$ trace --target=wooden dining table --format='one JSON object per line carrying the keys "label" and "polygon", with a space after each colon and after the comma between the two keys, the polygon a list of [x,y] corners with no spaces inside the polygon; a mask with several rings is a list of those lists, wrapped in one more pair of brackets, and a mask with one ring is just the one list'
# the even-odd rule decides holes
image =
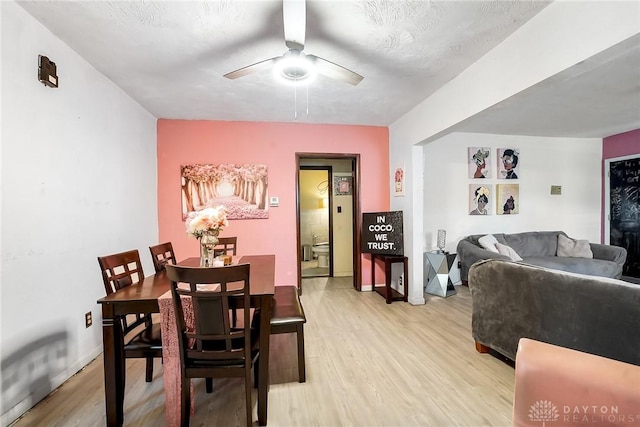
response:
{"label": "wooden dining table", "polygon": [[[142,281],[126,287],[98,300],[102,307],[103,329],[105,395],[107,426],[123,426],[124,418],[125,362],[123,349],[124,341],[120,318],[129,314],[142,313],[160,313],[158,298],[170,291],[170,283],[165,271],[145,277]],[[250,263],[250,284],[251,306],[261,309],[259,346],[260,346],[258,390],[258,425],[267,425],[267,404],[269,384],[269,352],[270,322],[275,284],[275,255],[246,255],[238,258],[237,263]],[[199,266],[199,258],[188,258],[177,265],[195,267]]]}

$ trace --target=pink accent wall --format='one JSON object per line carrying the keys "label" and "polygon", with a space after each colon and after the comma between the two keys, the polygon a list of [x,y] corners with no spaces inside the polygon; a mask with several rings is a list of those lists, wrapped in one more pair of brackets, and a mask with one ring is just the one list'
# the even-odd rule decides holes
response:
{"label": "pink accent wall", "polygon": [[631,131],[607,137],[603,139],[603,160],[635,154],[640,154],[640,129]]}
{"label": "pink accent wall", "polygon": [[602,164],[603,174],[601,220],[601,243],[603,243],[605,239],[604,232],[604,225],[606,220],[605,215],[605,202],[604,198],[605,186],[605,175],[604,164],[605,160],[620,157],[636,154],[640,154],[640,129],[631,131],[607,137],[603,139],[603,162]]}
{"label": "pink accent wall", "polygon": [[[269,219],[243,220],[232,220],[222,234],[238,236],[239,254],[276,254],[276,285],[297,284],[297,264],[296,223],[296,153],[315,153],[360,154],[361,169],[360,184],[360,199],[362,212],[388,210],[390,205],[389,196],[389,134],[387,127],[252,122],[196,121],[159,119],[157,127],[159,242],[172,241],[177,258],[199,256],[198,241],[187,237],[181,215],[180,165],[196,163],[260,163],[268,166],[268,196],[279,196],[279,207],[269,207]],[[362,256],[363,285],[371,284],[369,259]]]}

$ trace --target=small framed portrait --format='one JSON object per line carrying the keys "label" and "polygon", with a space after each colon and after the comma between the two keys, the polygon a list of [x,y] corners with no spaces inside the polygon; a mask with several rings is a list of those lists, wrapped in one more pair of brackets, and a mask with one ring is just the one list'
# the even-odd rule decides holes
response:
{"label": "small framed portrait", "polygon": [[490,155],[491,149],[488,147],[468,147],[468,177],[474,179],[483,179],[492,177],[490,167],[491,162]]}
{"label": "small framed portrait", "polygon": [[352,176],[334,176],[334,195],[338,196],[351,195],[352,193]]}
{"label": "small framed portrait", "polygon": [[491,215],[491,189],[489,185],[473,184],[469,184],[469,215]]}
{"label": "small framed portrait", "polygon": [[520,156],[519,149],[515,148],[497,148],[498,177],[500,179],[519,179],[520,175]]}
{"label": "small framed portrait", "polygon": [[519,184],[497,184],[496,193],[496,215],[511,215],[519,213]]}
{"label": "small framed portrait", "polygon": [[394,196],[399,197],[399,196],[403,196],[405,195],[404,190],[404,169],[403,167],[399,167],[395,169],[394,174]]}

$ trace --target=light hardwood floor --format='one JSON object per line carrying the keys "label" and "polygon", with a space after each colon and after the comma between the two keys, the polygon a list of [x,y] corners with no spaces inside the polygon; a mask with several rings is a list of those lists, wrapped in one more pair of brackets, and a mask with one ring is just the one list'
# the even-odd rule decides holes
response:
{"label": "light hardwood floor", "polygon": [[[397,301],[389,305],[375,292],[357,292],[351,288],[351,278],[315,278],[304,279],[302,301],[308,320],[305,331],[307,383],[297,383],[295,338],[291,333],[271,336],[271,382],[268,407],[268,426],[511,426],[514,368],[490,355],[476,353],[471,335],[471,299],[468,288],[457,286],[458,294],[449,298],[429,297],[426,305],[417,306]],[[20,419],[13,426],[105,426],[102,367],[100,356]],[[128,360],[127,365],[127,385],[125,397],[125,426],[165,426],[162,366],[159,360],[154,368],[153,383],[144,382],[144,362]],[[226,426],[244,425],[244,404],[242,380],[238,379],[214,380],[214,394],[205,394],[203,381],[196,380],[196,410],[191,426]],[[254,425],[257,425],[256,393],[254,389]]]}

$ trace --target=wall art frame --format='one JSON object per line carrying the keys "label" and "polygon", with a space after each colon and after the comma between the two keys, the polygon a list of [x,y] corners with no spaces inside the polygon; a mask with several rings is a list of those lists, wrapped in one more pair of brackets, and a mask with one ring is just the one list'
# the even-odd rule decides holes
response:
{"label": "wall art frame", "polygon": [[468,147],[468,156],[467,160],[468,164],[468,177],[471,179],[482,179],[491,178],[491,147]]}
{"label": "wall art frame", "polygon": [[190,212],[197,211],[210,207],[221,205],[225,206],[228,220],[245,219],[268,219],[268,208],[269,204],[268,191],[268,170],[266,164],[187,164],[180,167],[181,185],[182,219],[185,220]]}
{"label": "wall art frame", "polygon": [[396,168],[394,172],[394,182],[393,193],[395,197],[400,197],[405,195],[405,176],[404,167],[401,166]]}
{"label": "wall art frame", "polygon": [[510,184],[496,184],[496,215],[512,215],[519,214],[520,210],[520,203],[519,184]]}
{"label": "wall art frame", "polygon": [[469,215],[492,215],[492,205],[493,207],[492,199],[493,195],[491,185],[473,183],[475,184],[469,184]]}
{"label": "wall art frame", "polygon": [[334,196],[341,196],[352,195],[352,184],[353,180],[351,176],[334,176]]}
{"label": "wall art frame", "polygon": [[497,175],[498,179],[520,179],[520,150],[517,148],[497,148],[497,163],[498,171]]}

